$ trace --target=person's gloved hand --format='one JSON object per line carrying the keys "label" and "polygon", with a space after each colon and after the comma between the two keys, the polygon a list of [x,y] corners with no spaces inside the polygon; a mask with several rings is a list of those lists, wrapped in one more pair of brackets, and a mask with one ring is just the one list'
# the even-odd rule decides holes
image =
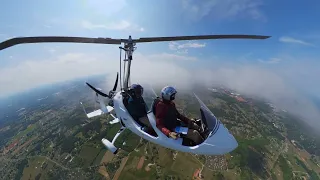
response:
{"label": "person's gloved hand", "polygon": [[169,137],[175,139],[175,140],[178,139],[178,134],[175,132],[170,132],[169,135]]}

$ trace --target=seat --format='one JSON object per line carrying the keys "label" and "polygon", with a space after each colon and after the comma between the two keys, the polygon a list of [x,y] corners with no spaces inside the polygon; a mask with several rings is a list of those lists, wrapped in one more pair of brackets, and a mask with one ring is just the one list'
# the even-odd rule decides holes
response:
{"label": "seat", "polygon": [[143,124],[136,119],[135,119],[131,116],[131,112],[129,112],[127,108],[128,108],[129,100],[130,96],[128,95],[124,95],[123,98],[123,103],[128,112],[133,119],[133,121],[134,119],[136,123],[140,126],[141,130],[143,130],[144,126]]}
{"label": "seat", "polygon": [[148,113],[153,112],[154,116],[156,112],[156,108],[155,108],[157,103],[160,101],[160,98],[158,97],[154,99],[151,105],[151,107],[149,111],[148,112]]}
{"label": "seat", "polygon": [[123,103],[126,108],[127,108],[128,104],[128,100],[130,96],[126,95],[123,95]]}
{"label": "seat", "polygon": [[[160,100],[159,96],[158,98],[157,96],[153,101],[150,107],[150,110],[147,112],[150,113],[152,112],[155,116],[156,112],[156,106],[157,104]],[[174,142],[172,143],[176,143],[182,145],[183,145],[184,138],[179,137],[177,140],[171,139],[173,138],[168,138],[168,140]],[[157,133],[161,133],[161,134],[163,133],[158,129],[156,130],[160,132]],[[180,126],[181,124],[177,122],[178,124],[176,125]],[[156,126],[155,128],[157,128]]]}

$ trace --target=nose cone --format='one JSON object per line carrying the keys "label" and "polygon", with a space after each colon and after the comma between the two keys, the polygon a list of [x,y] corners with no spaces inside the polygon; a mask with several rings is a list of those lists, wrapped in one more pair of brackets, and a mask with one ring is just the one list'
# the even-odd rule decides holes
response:
{"label": "nose cone", "polygon": [[227,128],[226,128],[221,124],[220,124],[218,129],[215,134],[209,136],[205,142],[206,143],[212,147],[213,148],[208,148],[211,150],[207,150],[212,154],[226,154],[232,151],[238,147],[238,143],[232,134],[230,134]]}

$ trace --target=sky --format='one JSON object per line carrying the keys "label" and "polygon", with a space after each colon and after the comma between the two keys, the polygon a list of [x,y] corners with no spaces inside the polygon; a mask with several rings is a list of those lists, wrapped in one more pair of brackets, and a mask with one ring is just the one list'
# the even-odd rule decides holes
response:
{"label": "sky", "polygon": [[[163,42],[139,44],[135,53],[132,68],[132,81],[159,84],[173,84],[177,89],[187,88],[198,81],[208,85],[219,83],[234,89],[241,93],[260,96],[282,107],[304,116],[307,122],[319,123],[320,112],[307,97],[320,97],[320,64],[319,59],[320,49],[320,26],[318,22],[320,1],[314,0],[303,1],[275,0],[264,1],[260,0],[160,0],[71,0],[41,1],[31,0],[27,2],[20,0],[3,0],[0,7],[0,41],[19,36],[72,36],[126,38],[130,35],[134,38],[160,36],[194,35],[215,34],[247,34],[268,35],[272,37],[266,40],[214,40]],[[0,51],[0,96],[6,96],[42,85],[93,75],[105,73],[110,74],[112,79],[108,81],[112,84],[119,65],[119,52],[118,45],[109,45],[58,43],[35,44],[19,45]]]}

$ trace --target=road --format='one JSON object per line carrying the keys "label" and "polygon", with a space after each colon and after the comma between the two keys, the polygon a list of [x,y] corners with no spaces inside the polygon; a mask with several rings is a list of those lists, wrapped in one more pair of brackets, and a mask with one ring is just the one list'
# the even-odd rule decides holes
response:
{"label": "road", "polygon": [[66,167],[55,161],[51,159],[46,156],[39,156],[37,157],[42,157],[47,159],[47,160],[52,162],[53,163],[65,170],[71,170],[71,169]]}

